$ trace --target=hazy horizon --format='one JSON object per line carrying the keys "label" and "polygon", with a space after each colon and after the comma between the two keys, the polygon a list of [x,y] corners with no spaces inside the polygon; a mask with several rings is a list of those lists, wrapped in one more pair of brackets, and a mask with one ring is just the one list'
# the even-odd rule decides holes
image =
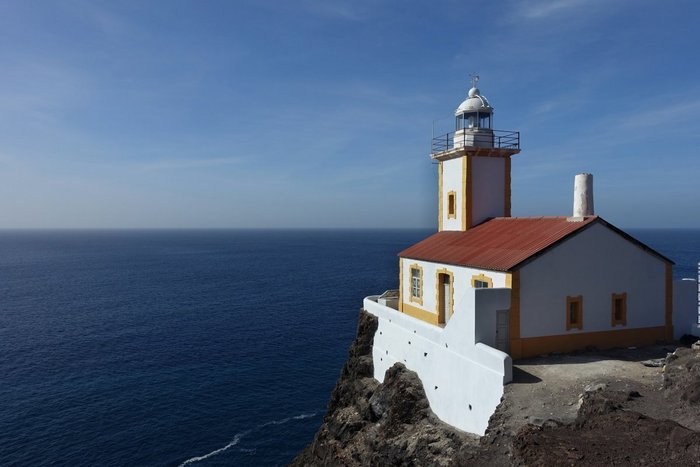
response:
{"label": "hazy horizon", "polygon": [[452,130],[454,110],[465,97],[471,72],[480,74],[479,88],[495,108],[494,128],[521,131],[522,151],[512,161],[512,212],[514,216],[570,216],[575,173],[593,172],[596,214],[623,228],[699,228],[697,141],[700,137],[698,72],[696,22],[700,9],[698,2],[679,1],[663,8],[649,0],[582,0],[478,2],[397,2],[300,0],[281,3],[264,0],[193,2],[15,1],[0,4],[0,182],[0,229],[434,228],[437,208],[437,175],[429,156],[431,134]]}

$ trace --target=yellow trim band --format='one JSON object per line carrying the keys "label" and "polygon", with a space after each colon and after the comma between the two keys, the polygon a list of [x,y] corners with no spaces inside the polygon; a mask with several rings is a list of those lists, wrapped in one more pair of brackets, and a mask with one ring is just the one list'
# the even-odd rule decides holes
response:
{"label": "yellow trim band", "polygon": [[619,347],[639,346],[653,344],[660,340],[664,340],[666,326],[629,329],[620,329],[608,331],[590,332],[585,332],[569,334],[519,339],[519,352],[517,356],[510,352],[512,359],[531,357],[554,352],[570,352],[583,349],[589,346],[594,346],[600,349]]}
{"label": "yellow trim band", "polygon": [[438,318],[437,314],[427,311],[412,305],[408,303],[402,303],[402,309],[403,313],[413,317],[430,324],[437,325],[438,323]]}

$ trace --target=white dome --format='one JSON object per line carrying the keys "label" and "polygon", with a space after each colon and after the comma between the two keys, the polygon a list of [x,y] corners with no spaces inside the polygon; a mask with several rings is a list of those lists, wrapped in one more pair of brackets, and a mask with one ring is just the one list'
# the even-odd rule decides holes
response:
{"label": "white dome", "polygon": [[473,87],[468,91],[468,96],[459,106],[455,111],[455,116],[465,113],[473,112],[477,112],[491,113],[493,110],[485,96],[482,96],[478,88]]}

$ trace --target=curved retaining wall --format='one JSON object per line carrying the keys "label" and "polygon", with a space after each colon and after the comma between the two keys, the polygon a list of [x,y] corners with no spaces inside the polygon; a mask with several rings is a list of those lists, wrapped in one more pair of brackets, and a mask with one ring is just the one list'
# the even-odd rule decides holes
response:
{"label": "curved retaining wall", "polygon": [[[377,303],[377,296],[364,298],[364,310],[378,317],[378,328],[375,334],[373,348],[374,376],[378,381],[383,382],[385,372],[398,361],[416,372],[421,379],[432,410],[443,421],[461,430],[480,435],[484,434],[491,416],[500,402],[504,384],[512,379],[512,360],[507,354],[482,343],[474,343],[474,313],[456,313],[444,328],[431,325]],[[509,301],[509,292],[500,292],[491,288],[490,296],[499,298],[498,303]],[[473,290],[469,298],[474,305],[476,294]]]}

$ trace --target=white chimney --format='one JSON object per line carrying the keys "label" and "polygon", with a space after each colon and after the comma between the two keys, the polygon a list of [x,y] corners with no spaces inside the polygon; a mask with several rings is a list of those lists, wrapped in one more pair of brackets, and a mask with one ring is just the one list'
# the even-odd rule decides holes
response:
{"label": "white chimney", "polygon": [[593,175],[588,173],[583,173],[575,175],[574,191],[573,214],[574,218],[582,218],[594,215],[593,188]]}

